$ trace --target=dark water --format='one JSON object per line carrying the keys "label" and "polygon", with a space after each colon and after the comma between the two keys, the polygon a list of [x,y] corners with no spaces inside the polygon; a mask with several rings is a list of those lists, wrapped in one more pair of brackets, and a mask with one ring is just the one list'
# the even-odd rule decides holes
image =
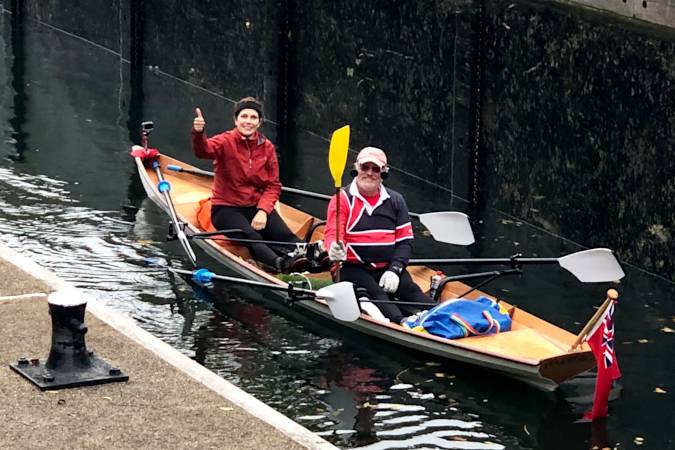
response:
{"label": "dark water", "polygon": [[[125,56],[31,21],[17,34],[7,14],[2,16],[1,121],[4,125],[0,164],[0,239],[88,292],[117,311],[131,316],[144,328],[338,446],[378,448],[531,448],[554,449],[589,448],[604,438],[618,448],[633,448],[636,436],[645,439],[642,448],[673,448],[673,334],[662,330],[675,329],[674,284],[632,266],[626,266],[627,276],[618,287],[622,297],[616,314],[617,351],[623,374],[624,395],[612,404],[605,430],[573,423],[590,403],[574,399],[591,393],[589,380],[578,380],[556,394],[545,394],[485,371],[425,357],[362,337],[274,303],[262,292],[222,287],[214,292],[196,292],[168,276],[162,265],[186,266],[177,244],[164,242],[167,219],[143,196],[127,153],[134,133],[127,124],[134,113],[157,122],[153,143],[169,154],[192,161],[187,142],[193,106],[204,105],[207,120],[226,126],[230,104],[223,97],[177,79],[162,70],[145,71],[144,99],[135,98]],[[529,267],[521,277],[495,282],[491,291],[530,311],[576,332],[603,298],[607,285],[582,286],[562,269]],[[486,207],[475,230],[479,242],[467,250],[436,246],[424,239],[418,247],[420,257],[432,254],[506,256],[518,252],[552,257],[578,250],[580,246],[543,230],[539,222],[524,223]],[[331,183],[325,165],[327,142],[322,133],[298,132],[298,154],[283,163],[297,165],[286,180],[288,184],[329,192]],[[393,178],[392,185],[409,193],[410,208],[420,212],[429,208],[425,194],[436,189],[402,173]],[[318,212],[322,205],[295,198],[286,199]],[[460,209],[467,205],[461,198],[446,199]],[[122,205],[139,205],[138,214],[129,214]],[[212,260],[200,252],[203,265],[215,268]]]}

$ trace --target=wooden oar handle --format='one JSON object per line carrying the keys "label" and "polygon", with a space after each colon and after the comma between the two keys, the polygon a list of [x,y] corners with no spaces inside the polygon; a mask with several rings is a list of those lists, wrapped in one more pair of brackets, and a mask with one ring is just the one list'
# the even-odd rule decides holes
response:
{"label": "wooden oar handle", "polygon": [[619,294],[615,289],[608,289],[606,299],[600,307],[586,324],[578,335],[575,341],[568,351],[572,351],[578,347],[586,337],[588,333],[596,324],[599,319],[604,313],[611,304],[613,302],[617,302]]}
{"label": "wooden oar handle", "polygon": [[[340,199],[341,192],[341,188],[337,185],[335,190],[336,194],[335,198],[336,200],[336,215],[335,220],[336,238],[336,242],[340,243],[340,209],[341,197]],[[340,282],[340,273],[341,265],[338,260],[335,264],[334,282]]]}

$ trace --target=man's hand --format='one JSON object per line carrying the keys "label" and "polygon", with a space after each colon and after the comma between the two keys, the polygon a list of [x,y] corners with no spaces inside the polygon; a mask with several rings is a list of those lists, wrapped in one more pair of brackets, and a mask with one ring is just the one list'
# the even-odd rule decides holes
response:
{"label": "man's hand", "polygon": [[262,210],[258,210],[251,223],[252,228],[257,231],[264,229],[266,227],[267,219],[267,214],[266,212]]}
{"label": "man's hand", "polygon": [[196,132],[200,133],[204,131],[205,123],[206,123],[201,111],[200,108],[196,108],[195,111],[196,116],[193,121],[193,130]]}
{"label": "man's hand", "polygon": [[338,241],[332,243],[329,249],[328,254],[330,261],[346,261],[346,250],[343,242],[336,242]]}
{"label": "man's hand", "polygon": [[398,288],[400,279],[398,275],[393,271],[387,270],[382,275],[380,279],[379,284],[384,290],[386,292],[391,293],[395,293]]}

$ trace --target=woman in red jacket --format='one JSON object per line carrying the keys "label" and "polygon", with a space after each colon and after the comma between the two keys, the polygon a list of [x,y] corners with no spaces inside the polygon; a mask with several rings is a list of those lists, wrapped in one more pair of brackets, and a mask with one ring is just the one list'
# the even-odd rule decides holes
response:
{"label": "woman in red jacket", "polygon": [[[287,226],[274,209],[281,192],[278,164],[274,145],[258,129],[262,123],[263,109],[262,103],[252,97],[245,97],[234,104],[234,122],[235,128],[209,138],[204,131],[206,123],[201,111],[197,107],[192,129],[192,143],[194,154],[199,158],[213,160],[215,176],[212,197],[212,222],[216,229],[241,229],[245,239],[302,242]],[[280,272],[286,273],[302,269],[307,259],[287,255],[290,248],[276,250],[263,243],[251,243],[249,247],[255,259]]]}

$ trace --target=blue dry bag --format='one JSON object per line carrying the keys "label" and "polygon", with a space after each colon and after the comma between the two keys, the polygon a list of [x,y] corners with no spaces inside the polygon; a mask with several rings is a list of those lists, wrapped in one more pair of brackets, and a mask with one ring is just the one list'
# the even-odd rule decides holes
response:
{"label": "blue dry bag", "polygon": [[414,330],[428,333],[450,339],[462,338],[474,335],[485,335],[511,330],[512,320],[507,313],[501,311],[499,305],[492,299],[485,297],[481,297],[475,300],[456,299],[447,301],[433,308],[405,321],[404,325]]}

